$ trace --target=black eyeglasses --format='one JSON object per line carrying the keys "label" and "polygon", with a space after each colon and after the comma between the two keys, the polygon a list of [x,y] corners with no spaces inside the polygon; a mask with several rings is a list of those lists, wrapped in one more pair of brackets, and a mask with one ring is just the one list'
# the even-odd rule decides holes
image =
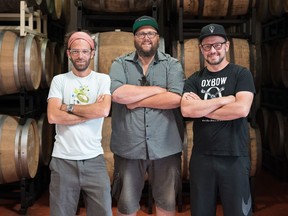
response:
{"label": "black eyeglasses", "polygon": [[142,77],[143,78],[139,79],[141,87],[142,86],[150,86],[150,84],[148,80],[147,81],[146,76],[142,76]]}
{"label": "black eyeglasses", "polygon": [[227,42],[228,41],[223,41],[225,42],[220,42],[212,44],[204,44],[200,45],[203,49],[205,51],[209,51],[213,48],[212,47],[216,50],[219,50],[223,47],[221,46]]}
{"label": "black eyeglasses", "polygon": [[135,33],[135,36],[140,39],[144,39],[146,36],[147,35],[149,39],[152,39],[156,37],[157,34],[158,36],[158,33],[156,32],[139,32]]}

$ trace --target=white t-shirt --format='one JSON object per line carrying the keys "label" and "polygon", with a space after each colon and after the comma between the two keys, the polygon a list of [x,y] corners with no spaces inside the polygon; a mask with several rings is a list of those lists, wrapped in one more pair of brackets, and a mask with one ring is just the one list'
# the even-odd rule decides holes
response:
{"label": "white t-shirt", "polygon": [[[102,129],[104,118],[103,118],[92,119],[85,122],[73,125],[66,125],[56,124],[56,133],[54,146],[52,156],[65,159],[76,160],[83,160],[95,157],[104,152],[101,145],[102,133]],[[60,98],[64,104],[90,104],[95,103],[99,95],[104,94],[110,94],[110,88],[111,82],[110,77],[106,74],[100,73],[93,71],[86,77],[81,78],[76,76],[71,71],[67,73],[58,75],[53,78],[48,96],[48,99],[53,98]]]}

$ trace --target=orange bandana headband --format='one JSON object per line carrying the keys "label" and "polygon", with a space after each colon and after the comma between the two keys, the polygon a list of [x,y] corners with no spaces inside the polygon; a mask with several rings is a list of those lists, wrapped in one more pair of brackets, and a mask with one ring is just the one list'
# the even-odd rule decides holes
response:
{"label": "orange bandana headband", "polygon": [[75,40],[82,39],[86,41],[90,46],[93,51],[94,49],[94,41],[92,39],[87,33],[83,32],[76,32],[74,33],[70,36],[70,37],[68,41],[68,49],[70,48],[72,44]]}

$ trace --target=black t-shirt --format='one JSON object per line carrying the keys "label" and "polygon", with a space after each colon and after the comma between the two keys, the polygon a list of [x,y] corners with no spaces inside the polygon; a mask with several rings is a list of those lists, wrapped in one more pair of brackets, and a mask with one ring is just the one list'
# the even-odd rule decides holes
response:
{"label": "black t-shirt", "polygon": [[[247,118],[240,118],[235,120],[223,121],[215,120],[204,117],[200,118],[194,119],[193,128],[193,152],[201,154],[216,155],[243,156],[248,156],[249,129],[248,128]],[[193,74],[185,81],[184,92],[195,92],[202,100],[208,100],[212,98],[233,95],[235,96],[238,91],[249,91],[255,93],[255,89],[252,75],[249,70],[241,66],[230,63],[222,70],[218,72],[209,72],[207,68],[205,68]]]}

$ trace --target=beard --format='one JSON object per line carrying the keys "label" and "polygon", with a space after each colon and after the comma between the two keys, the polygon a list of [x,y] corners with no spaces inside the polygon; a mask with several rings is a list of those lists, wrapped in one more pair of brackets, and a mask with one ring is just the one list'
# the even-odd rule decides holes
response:
{"label": "beard", "polygon": [[78,61],[82,60],[80,59],[73,60],[71,58],[71,62],[73,66],[77,71],[82,72],[86,70],[89,66],[90,65],[90,61],[91,61],[89,57],[89,60],[84,63],[86,64],[82,64],[81,62],[81,65],[77,64],[77,61],[80,60]]}
{"label": "beard", "polygon": [[146,57],[151,57],[155,55],[159,46],[159,45],[158,41],[156,44],[152,44],[151,49],[147,51],[148,50],[144,50],[141,46],[141,44],[134,42],[135,47],[137,52],[139,56]]}
{"label": "beard", "polygon": [[205,59],[208,64],[213,65],[217,65],[221,63],[224,59],[225,56],[220,57],[217,61],[211,61],[207,58]]}

